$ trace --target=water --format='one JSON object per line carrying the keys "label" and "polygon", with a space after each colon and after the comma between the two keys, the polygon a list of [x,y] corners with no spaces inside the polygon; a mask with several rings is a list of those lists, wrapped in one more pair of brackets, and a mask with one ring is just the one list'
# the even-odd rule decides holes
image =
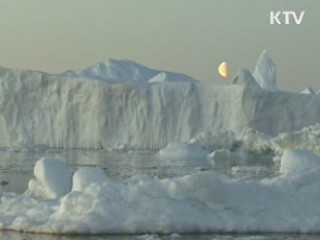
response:
{"label": "water", "polygon": [[300,235],[278,234],[262,234],[258,235],[254,234],[249,234],[245,235],[243,234],[239,235],[233,234],[234,235],[218,234],[187,235],[175,235],[177,234],[169,235],[138,235],[134,236],[130,235],[126,235],[122,236],[118,235],[109,235],[87,236],[65,236],[41,234],[33,234],[10,232],[1,232],[0,235],[1,240],[171,240],[175,239],[188,240],[316,240],[320,237],[316,235]]}
{"label": "water", "polygon": [[[272,156],[266,155],[262,156],[251,154],[241,155],[234,153],[229,160],[218,162],[211,168],[193,168],[186,166],[164,165],[159,158],[158,154],[153,151],[139,151],[128,153],[120,152],[116,152],[73,150],[48,150],[34,152],[0,151],[0,182],[4,191],[14,192],[21,194],[26,190],[29,179],[33,177],[33,168],[36,161],[44,156],[53,157],[64,160],[76,168],[82,166],[103,168],[110,177],[117,181],[127,181],[134,176],[139,175],[156,176],[162,178],[180,176],[200,171],[214,171],[226,174],[234,178],[251,179],[257,179],[277,176],[279,174],[278,167],[272,160]],[[299,239],[310,240],[319,238],[319,236],[313,235],[292,235],[284,234],[280,235],[268,234],[227,235],[223,234],[179,235],[114,235],[82,236],[63,236],[40,234],[31,234],[6,231],[1,231],[0,236],[1,240],[60,240],[141,240],[154,240],[183,239],[190,240],[197,239],[204,240],[208,239],[213,240],[240,240],[250,239],[248,240]]]}

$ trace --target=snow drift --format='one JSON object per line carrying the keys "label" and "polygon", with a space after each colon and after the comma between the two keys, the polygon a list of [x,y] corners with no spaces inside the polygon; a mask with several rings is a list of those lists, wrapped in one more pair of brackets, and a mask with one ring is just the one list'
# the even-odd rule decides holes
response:
{"label": "snow drift", "polygon": [[[258,86],[250,72],[244,70],[240,72],[235,85],[217,86],[210,84],[203,84],[187,76],[180,74],[153,70],[130,61],[110,60],[79,71],[70,71],[56,75],[38,72],[0,68],[0,147],[46,145],[53,148],[112,148],[121,144],[141,149],[159,149],[164,147],[170,142],[186,142],[204,132],[212,134],[223,131],[229,131],[239,134],[245,127],[274,136],[282,132],[288,132],[315,124],[320,121],[320,96],[285,92],[267,91]],[[266,84],[275,81],[273,66],[264,53],[258,64],[259,76]]]}

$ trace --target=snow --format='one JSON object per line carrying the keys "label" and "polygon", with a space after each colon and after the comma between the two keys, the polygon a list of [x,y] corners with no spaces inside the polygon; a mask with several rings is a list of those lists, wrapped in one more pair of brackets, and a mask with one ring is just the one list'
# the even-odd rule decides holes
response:
{"label": "snow", "polygon": [[273,91],[276,91],[277,70],[275,65],[272,60],[269,56],[266,50],[264,50],[261,54],[257,62],[253,75],[259,85],[262,89]]}

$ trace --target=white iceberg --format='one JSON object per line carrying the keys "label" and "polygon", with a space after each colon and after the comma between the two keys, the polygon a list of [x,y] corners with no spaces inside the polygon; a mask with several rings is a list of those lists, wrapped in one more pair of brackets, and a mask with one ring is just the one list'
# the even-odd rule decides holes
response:
{"label": "white iceberg", "polygon": [[[217,86],[210,84],[202,84],[185,75],[153,70],[130,61],[121,61],[111,60],[80,71],[71,71],[61,74],[51,74],[21,70],[15,70],[0,68],[0,147],[15,147],[28,149],[33,146],[46,146],[50,148],[80,148],[111,149],[120,143],[124,146],[133,146],[138,149],[161,149],[171,142],[188,142],[202,133],[234,132],[237,137],[244,129],[248,128],[274,136],[282,132],[289,132],[301,129],[306,126],[313,125],[320,121],[320,111],[318,107],[320,100],[312,96],[307,96],[296,93],[283,92],[261,91],[248,71],[241,71],[236,82],[241,85]],[[161,84],[152,84],[148,82],[154,78],[166,80]],[[314,111],[305,111],[305,106]],[[225,145],[218,148],[230,148]]]}
{"label": "white iceberg", "polygon": [[276,66],[273,62],[272,60],[269,56],[266,50],[264,50],[261,54],[256,65],[253,75],[257,82],[261,88],[266,90],[275,91],[277,90],[276,84],[277,76],[277,71]]}

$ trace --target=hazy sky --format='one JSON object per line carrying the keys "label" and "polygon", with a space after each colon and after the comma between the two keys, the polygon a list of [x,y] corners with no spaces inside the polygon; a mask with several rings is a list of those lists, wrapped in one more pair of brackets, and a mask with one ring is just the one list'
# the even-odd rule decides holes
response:
{"label": "hazy sky", "polygon": [[[0,0],[0,66],[38,70],[50,72],[59,72],[71,69],[78,69],[109,58],[133,60],[152,68],[181,72],[201,80],[216,83],[229,83],[219,77],[216,70],[219,63],[225,59],[229,64],[232,76],[241,66],[253,70],[257,58],[263,49],[267,49],[278,67],[278,84],[281,89],[300,90],[307,86],[320,90],[320,26],[320,1],[316,0],[45,0]],[[271,10],[292,10],[306,12],[302,25],[269,25],[269,14]]]}

